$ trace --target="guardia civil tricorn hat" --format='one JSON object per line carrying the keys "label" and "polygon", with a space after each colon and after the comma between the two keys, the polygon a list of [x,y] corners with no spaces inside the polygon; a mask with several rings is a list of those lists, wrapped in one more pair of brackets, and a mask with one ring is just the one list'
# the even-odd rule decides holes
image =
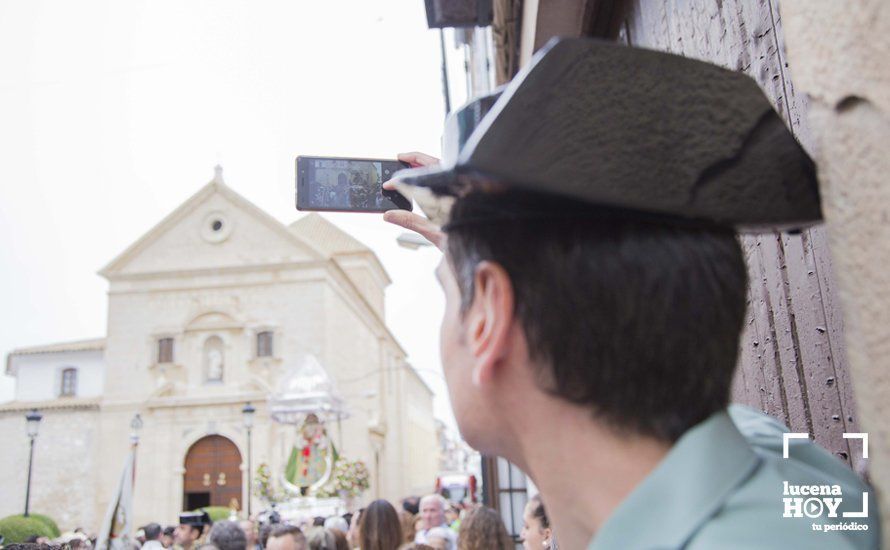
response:
{"label": "guardia civil tricorn hat", "polygon": [[395,176],[398,188],[409,189],[429,217],[442,224],[447,218],[448,202],[480,182],[492,181],[527,190],[557,195],[614,210],[661,219],[731,227],[741,231],[800,228],[821,221],[820,201],[813,162],[788,130],[757,84],[746,75],[675,55],[581,38],[552,40],[502,92],[475,101],[449,117],[443,141],[443,162],[438,166],[400,171]]}

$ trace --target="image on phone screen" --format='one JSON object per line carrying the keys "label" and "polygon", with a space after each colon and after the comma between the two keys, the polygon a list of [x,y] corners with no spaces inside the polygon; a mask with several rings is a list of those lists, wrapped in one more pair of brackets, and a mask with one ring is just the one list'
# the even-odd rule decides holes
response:
{"label": "image on phone screen", "polygon": [[382,184],[391,178],[392,174],[405,166],[397,161],[308,157],[298,157],[297,162],[298,179],[297,198],[297,208],[301,210],[317,210],[371,212],[379,212],[399,208],[410,208],[410,202],[399,193],[382,190]]}

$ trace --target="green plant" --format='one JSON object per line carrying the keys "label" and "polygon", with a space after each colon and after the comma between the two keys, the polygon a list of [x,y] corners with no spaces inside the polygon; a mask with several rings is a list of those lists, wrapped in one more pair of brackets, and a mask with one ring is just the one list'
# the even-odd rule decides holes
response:
{"label": "green plant", "polygon": [[59,537],[61,535],[61,531],[56,522],[50,517],[46,515],[41,514],[29,513],[29,517],[32,517],[44,523],[50,530],[53,538]]}
{"label": "green plant", "polygon": [[214,522],[228,519],[231,513],[231,509],[227,507],[221,506],[209,506],[201,508],[194,511],[205,511],[209,515],[210,519]]}
{"label": "green plant", "polygon": [[49,525],[44,521],[31,514],[28,518],[21,515],[8,516],[0,520],[0,533],[5,539],[6,544],[23,542],[28,538],[32,536],[43,536],[51,538],[59,535],[54,535]]}

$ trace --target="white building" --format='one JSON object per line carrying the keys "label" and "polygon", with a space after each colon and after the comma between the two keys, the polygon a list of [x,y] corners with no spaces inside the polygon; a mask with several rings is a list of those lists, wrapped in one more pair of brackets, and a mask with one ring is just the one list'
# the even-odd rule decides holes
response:
{"label": "white building", "polygon": [[[215,178],[99,272],[109,281],[107,338],[20,349],[9,354],[5,371],[16,378],[15,400],[0,406],[0,436],[6,443],[0,457],[0,517],[21,512],[24,504],[28,453],[24,414],[35,407],[44,415],[35,447],[30,510],[54,516],[65,529],[80,525],[97,530],[113,492],[129,447],[129,421],[138,412],[143,420],[136,470],[135,507],[137,525],[148,521],[173,522],[178,512],[200,504],[229,505],[234,498],[241,508],[247,497],[246,435],[240,411],[248,401],[258,407],[251,445],[253,469],[266,462],[274,472],[282,472],[295,436],[295,428],[270,422],[265,401],[300,354],[311,354],[325,367],[352,415],[329,429],[341,455],[366,462],[373,483],[365,498],[397,498],[429,491],[435,480],[438,457],[431,391],[405,360],[405,353],[384,324],[384,288],[391,282],[374,252],[314,213],[285,226],[224,185],[219,168]],[[253,496],[254,512],[264,504]]]}

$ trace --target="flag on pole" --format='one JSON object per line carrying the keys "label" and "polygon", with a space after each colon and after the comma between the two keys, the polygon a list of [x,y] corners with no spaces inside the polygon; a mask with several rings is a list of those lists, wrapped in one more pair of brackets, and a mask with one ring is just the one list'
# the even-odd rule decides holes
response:
{"label": "flag on pole", "polygon": [[115,493],[106,512],[95,550],[130,550],[133,537],[133,509],[132,502],[136,448],[134,444],[126,458],[122,474]]}

